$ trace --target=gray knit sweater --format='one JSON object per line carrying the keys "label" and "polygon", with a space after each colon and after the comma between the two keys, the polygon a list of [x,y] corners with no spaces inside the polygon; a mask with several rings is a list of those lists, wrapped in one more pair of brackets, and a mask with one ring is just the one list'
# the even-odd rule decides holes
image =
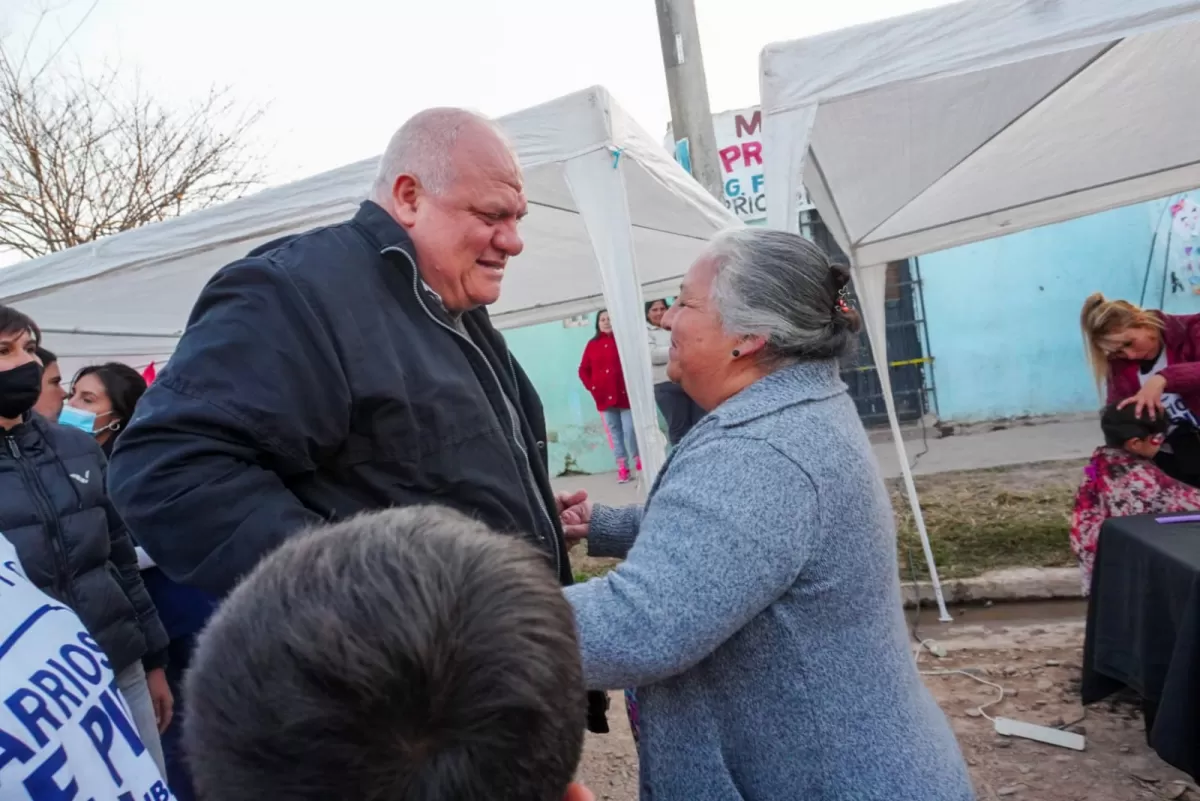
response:
{"label": "gray knit sweater", "polygon": [[640,765],[642,801],[970,801],[974,796],[960,750],[945,717],[921,681],[909,649],[899,587],[892,509],[864,430],[833,362],[815,362],[781,369],[737,394],[696,425],[668,460],[643,509],[595,507],[589,533],[589,553],[628,558],[607,576],[565,589],[577,617],[587,684],[596,690],[636,687],[641,719]]}

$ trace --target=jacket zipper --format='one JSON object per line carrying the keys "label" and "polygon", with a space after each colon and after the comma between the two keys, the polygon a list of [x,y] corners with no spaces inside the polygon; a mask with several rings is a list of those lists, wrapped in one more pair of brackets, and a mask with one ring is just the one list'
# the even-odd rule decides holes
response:
{"label": "jacket zipper", "polygon": [[59,592],[61,598],[74,608],[77,608],[67,570],[67,561],[59,519],[54,513],[52,503],[47,496],[44,488],[34,469],[29,467],[15,439],[10,435],[5,437],[7,449],[14,460],[23,479],[33,498],[39,514],[51,541],[55,564],[55,585]]}
{"label": "jacket zipper", "polygon": [[[491,364],[478,346],[467,336],[438,319],[429,309],[421,296],[419,288],[419,271],[414,259],[402,248],[390,247],[384,249],[381,253],[400,253],[408,260],[413,270],[413,288],[414,294],[426,315],[438,325],[464,341],[473,349],[488,370],[503,400],[505,394],[503,386]],[[510,409],[506,411],[512,431],[513,440],[524,461],[526,492],[534,501],[549,532],[553,533],[555,529],[540,494],[519,427],[519,420],[514,419],[514,412]],[[562,568],[558,545],[548,534],[543,532],[540,537],[553,554],[556,572],[561,574]],[[517,401],[510,400],[514,407]]]}

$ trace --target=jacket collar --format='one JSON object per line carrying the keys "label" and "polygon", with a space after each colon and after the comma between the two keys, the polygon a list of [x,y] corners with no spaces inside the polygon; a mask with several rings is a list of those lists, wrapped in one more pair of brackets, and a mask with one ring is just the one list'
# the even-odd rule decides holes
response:
{"label": "jacket collar", "polygon": [[404,250],[416,262],[415,248],[406,230],[380,206],[369,199],[361,204],[353,219],[354,224],[364,231],[381,252],[397,248]]}
{"label": "jacket collar", "polygon": [[407,275],[412,279],[411,269],[416,268],[419,286],[435,304],[435,310],[443,315],[450,323],[459,318],[470,317],[490,319],[485,307],[479,307],[457,315],[451,315],[446,310],[441,297],[421,278],[414,244],[406,230],[380,206],[373,201],[367,200],[361,204],[353,219],[353,223],[362,230],[385,258],[389,252],[403,251],[410,259],[401,258],[394,260],[393,264],[399,264]]}
{"label": "jacket collar", "polygon": [[9,437],[15,440],[22,449],[34,451],[41,451],[45,438],[48,434],[47,427],[49,423],[37,413],[31,410],[23,414],[23,421],[8,431],[0,431],[0,436]]}
{"label": "jacket collar", "polygon": [[728,426],[739,425],[802,402],[826,399],[846,392],[846,384],[840,379],[837,360],[821,360],[785,366],[760,379],[725,402],[713,412],[719,423]]}

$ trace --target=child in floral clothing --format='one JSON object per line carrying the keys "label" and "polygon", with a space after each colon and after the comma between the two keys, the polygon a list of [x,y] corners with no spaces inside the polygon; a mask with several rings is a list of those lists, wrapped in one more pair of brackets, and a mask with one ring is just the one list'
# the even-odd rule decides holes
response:
{"label": "child in floral clothing", "polygon": [[1089,595],[1094,558],[1100,529],[1107,518],[1159,514],[1200,510],[1200,490],[1169,477],[1153,461],[1163,444],[1168,423],[1160,412],[1156,420],[1137,417],[1133,404],[1121,409],[1111,406],[1105,409],[1101,421],[1106,444],[1094,452],[1076,497],[1070,536],[1072,550],[1079,559],[1083,592]]}

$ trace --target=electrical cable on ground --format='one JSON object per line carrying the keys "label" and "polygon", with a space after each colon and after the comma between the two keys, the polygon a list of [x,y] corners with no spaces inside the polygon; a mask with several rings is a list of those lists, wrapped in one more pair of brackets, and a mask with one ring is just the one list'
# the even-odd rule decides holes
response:
{"label": "electrical cable on ground", "polygon": [[[944,656],[944,652],[939,654],[933,647],[937,644],[931,639],[923,639],[920,635],[919,625],[922,606],[922,599],[916,571],[912,546],[908,545],[906,551],[914,597],[914,612],[911,623],[910,633],[916,644],[914,651],[914,663],[919,664],[922,651],[928,651],[938,657]],[[1005,687],[985,679],[965,669],[953,669],[949,670],[918,670],[922,676],[939,676],[962,675],[982,684],[992,687],[998,691],[998,696],[992,700],[977,707],[981,715],[991,721],[996,720],[984,710],[1001,703],[1006,696]],[[1085,721],[1088,709],[1084,708],[1083,713],[1079,718],[1054,727],[1065,731]]]}
{"label": "electrical cable on ground", "polygon": [[978,711],[984,718],[994,722],[995,718],[988,714],[985,710],[1003,701],[1006,696],[1005,690],[1002,686],[981,677],[964,669],[952,669],[948,670],[926,670],[920,671],[921,675],[930,676],[940,676],[963,675],[979,683],[995,688],[998,692],[997,697],[977,707]]}
{"label": "electrical cable on ground", "polygon": [[922,434],[922,439],[923,447],[922,451],[914,455],[911,460],[909,466],[910,470],[915,469],[918,460],[929,452],[928,431],[924,414],[919,418]]}

